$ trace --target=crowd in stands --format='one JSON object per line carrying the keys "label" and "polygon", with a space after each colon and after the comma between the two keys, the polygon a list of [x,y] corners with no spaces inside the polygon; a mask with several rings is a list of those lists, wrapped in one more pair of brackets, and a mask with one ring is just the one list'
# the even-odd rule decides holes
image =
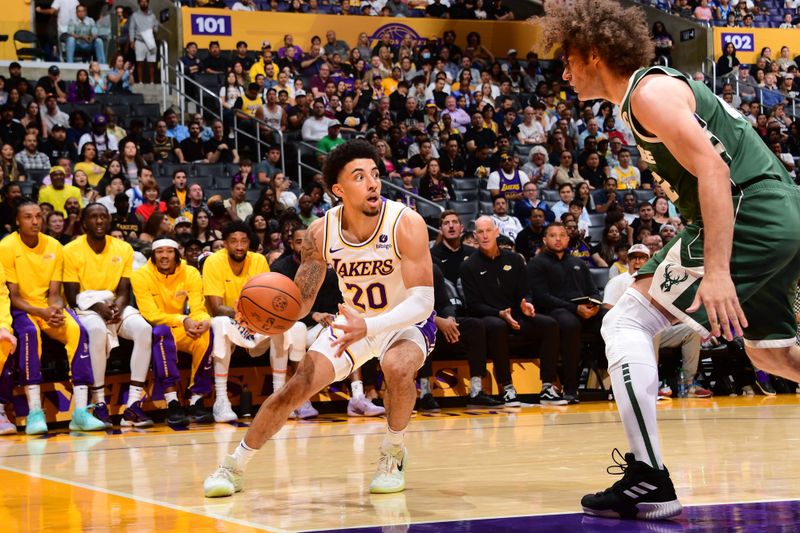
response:
{"label": "crowd in stands", "polygon": [[753,0],[637,0],[642,4],[649,5],[674,15],[690,19],[703,25],[732,28],[736,27],[751,28],[794,28],[800,18],[800,13],[798,9],[800,5],[797,0],[764,0],[757,2]]}
{"label": "crowd in stands", "polygon": [[235,11],[268,11],[315,14],[352,15],[398,17],[426,17],[479,20],[514,20],[514,15],[510,9],[502,4],[501,0],[430,0],[293,0],[289,1],[279,0],[181,0],[182,5],[193,7],[228,9]]}
{"label": "crowd in stands", "polygon": [[[208,105],[182,120],[174,110],[143,103],[131,80],[149,60],[147,47],[128,64],[122,53],[111,59],[116,68],[102,78],[94,63],[68,84],[53,65],[41,79],[28,81],[16,62],[0,80],[0,233],[17,235],[18,206],[30,197],[40,205],[43,233],[67,248],[87,234],[86,206],[108,213],[109,235],[132,245],[132,271],[155,266],[154,242],[173,241],[185,267],[202,268],[203,260],[219,254],[241,254],[242,233],[249,256],[266,258],[263,264],[293,276],[302,230],[337,203],[316,172],[296,173],[298,145],[303,163],[319,168],[330,151],[350,137],[364,137],[377,148],[386,197],[407,203],[434,226],[432,253],[437,270],[439,340],[435,354],[466,349],[471,372],[470,406],[518,405],[508,362],[518,343],[542,359],[543,403],[577,403],[579,364],[586,356],[580,341],[589,335],[594,357],[602,359],[602,339],[596,334],[604,311],[602,290],[608,280],[627,274],[633,259],[652,255],[675,237],[685,223],[671,200],[672,190],[648,170],[617,107],[602,101],[581,102],[560,79],[559,63],[512,50],[497,58],[471,32],[460,45],[456,32],[446,31],[441,40],[393,42],[388,35],[374,43],[363,33],[355,44],[342,41],[333,30],[306,43],[296,43],[290,34],[274,47],[267,41],[256,56],[240,41],[236,50],[222,51],[216,42],[202,52],[191,42],[180,60],[185,73],[219,96],[219,105]],[[767,106],[726,84],[720,88],[721,97],[744,114],[791,172],[800,150],[796,124],[783,101]],[[668,341],[692,352],[684,355],[688,393],[700,397],[711,395],[695,378],[700,342],[690,330]],[[758,72],[793,74],[798,66],[787,52],[774,59],[767,52],[757,63]],[[488,356],[493,360],[501,395],[491,398],[480,390]],[[173,408],[173,420],[212,418],[194,391],[188,416]],[[422,372],[420,408],[437,409],[428,377]],[[328,321],[335,307],[315,309],[306,322],[309,329]],[[203,346],[187,341],[183,349],[204,358]],[[358,413],[377,413],[381,409],[367,401]],[[234,308],[233,301],[218,305],[223,316]],[[187,317],[198,328],[208,317]],[[265,146],[246,134],[257,130]],[[737,78],[748,72],[735,61]],[[154,329],[160,323],[143,313]],[[132,424],[146,414],[131,414]]]}

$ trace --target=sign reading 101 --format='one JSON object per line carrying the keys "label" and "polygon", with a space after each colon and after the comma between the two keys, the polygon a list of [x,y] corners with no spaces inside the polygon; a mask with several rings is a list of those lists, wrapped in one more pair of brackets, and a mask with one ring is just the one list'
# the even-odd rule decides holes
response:
{"label": "sign reading 101", "polygon": [[217,16],[191,14],[191,18],[192,34],[197,35],[228,36],[232,35],[231,28],[231,17],[227,15]]}

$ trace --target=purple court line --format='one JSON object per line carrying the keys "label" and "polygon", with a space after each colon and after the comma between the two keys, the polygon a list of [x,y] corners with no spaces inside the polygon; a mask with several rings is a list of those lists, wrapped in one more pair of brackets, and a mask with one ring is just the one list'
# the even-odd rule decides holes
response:
{"label": "purple court line", "polygon": [[693,532],[716,533],[726,531],[748,532],[798,531],[800,527],[800,500],[700,505],[687,507],[678,518],[667,521],[643,521],[621,520],[593,517],[578,513],[463,520],[403,525],[397,523],[395,514],[392,526],[375,526],[337,530],[323,530],[328,533],[338,531],[349,533],[441,533],[526,533],[531,532],[564,533],[650,533]]}

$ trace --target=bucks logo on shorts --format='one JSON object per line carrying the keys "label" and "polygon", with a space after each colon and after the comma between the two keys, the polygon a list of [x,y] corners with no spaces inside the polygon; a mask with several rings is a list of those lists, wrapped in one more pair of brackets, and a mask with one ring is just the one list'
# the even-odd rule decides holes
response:
{"label": "bucks logo on shorts", "polygon": [[665,267],[663,275],[664,275],[664,281],[661,283],[660,287],[663,292],[670,292],[673,286],[677,285],[684,282],[689,278],[688,273],[684,272],[683,277],[673,277],[672,275],[670,266],[669,265]]}

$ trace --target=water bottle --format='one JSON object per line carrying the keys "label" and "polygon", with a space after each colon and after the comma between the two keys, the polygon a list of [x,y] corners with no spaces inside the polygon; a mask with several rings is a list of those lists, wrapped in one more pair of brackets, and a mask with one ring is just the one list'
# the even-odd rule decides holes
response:
{"label": "water bottle", "polygon": [[239,414],[240,418],[249,418],[253,415],[251,414],[252,408],[252,394],[247,385],[245,383],[242,390],[240,395],[240,399]]}
{"label": "water bottle", "polygon": [[678,388],[678,397],[682,398],[686,398],[688,395],[688,390],[685,373],[683,368],[680,369]]}

